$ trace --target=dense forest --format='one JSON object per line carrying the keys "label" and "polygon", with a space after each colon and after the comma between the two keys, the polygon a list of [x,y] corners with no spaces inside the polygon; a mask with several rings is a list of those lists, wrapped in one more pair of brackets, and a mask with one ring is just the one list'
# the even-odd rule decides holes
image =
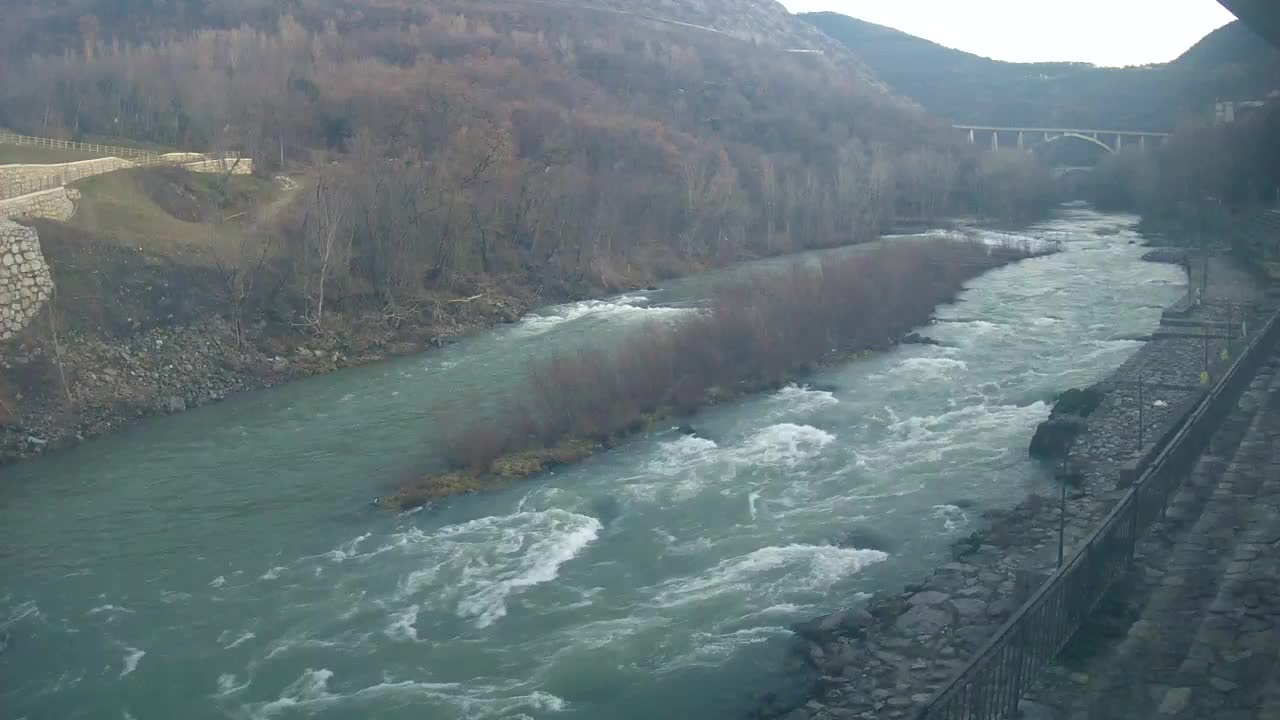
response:
{"label": "dense forest", "polygon": [[328,311],[357,296],[390,308],[397,319],[424,288],[450,287],[478,276],[518,275],[544,283],[605,288],[625,286],[743,258],[864,241],[887,228],[896,216],[933,216],[967,207],[1009,223],[1034,216],[1053,200],[1046,173],[1028,156],[987,156],[954,145],[946,127],[868,77],[861,65],[839,53],[794,52],[812,29],[756,1],[759,33],[775,22],[792,22],[799,30],[770,39],[702,29],[610,9],[539,2],[302,1],[136,2],[89,0],[52,6],[22,3],[5,29],[11,51],[0,90],[0,126],[41,136],[109,138],[189,149],[234,149],[253,157],[262,174],[287,168],[307,174],[305,198],[281,215],[275,264],[256,263],[296,292],[306,324],[320,328]]}
{"label": "dense forest", "polygon": [[1102,209],[1117,209],[1141,212],[1152,223],[1174,223],[1196,228],[1213,212],[1227,212],[1230,208],[1244,209],[1280,204],[1280,103],[1272,103],[1231,125],[1192,125],[1181,128],[1158,153],[1125,152],[1107,157],[1093,172],[1089,181],[1090,199]]}
{"label": "dense forest", "polygon": [[833,13],[817,13],[800,16],[850,48],[894,90],[913,99],[934,114],[956,123],[1041,127],[1094,127],[1162,131],[1208,115],[1217,100],[1257,100],[1280,88],[1280,53],[1238,21],[1212,32],[1176,60],[1164,64],[1122,68],[1106,68],[1080,63],[1015,63],[998,61],[942,46],[893,29]]}

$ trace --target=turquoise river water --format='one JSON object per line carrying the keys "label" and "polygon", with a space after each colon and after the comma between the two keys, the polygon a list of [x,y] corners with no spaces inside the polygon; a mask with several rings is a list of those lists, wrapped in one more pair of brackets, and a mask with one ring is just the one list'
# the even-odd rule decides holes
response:
{"label": "turquoise river water", "polygon": [[[353,718],[598,720],[735,718],[745,714],[758,692],[778,684],[793,624],[911,580],[945,559],[949,542],[970,531],[983,509],[1012,505],[1049,478],[1025,453],[1028,441],[1054,393],[1100,379],[1132,354],[1185,283],[1177,267],[1142,262],[1134,218],[1069,207],[1031,233],[1063,241],[1065,252],[1004,267],[972,281],[958,303],[938,308],[937,322],[923,331],[945,346],[905,346],[822,372],[811,388],[794,386],[711,409],[693,418],[699,437],[658,431],[562,472],[492,493],[456,499],[445,507],[395,516],[368,504],[400,476],[431,464],[422,448],[467,411],[450,399],[510,393],[529,358],[555,349],[604,343],[642,322],[697,312],[697,298],[719,275],[690,278],[649,293],[547,308],[514,325],[482,332],[440,351],[318,377],[142,424],[0,475],[0,719]],[[832,540],[852,529],[876,547],[843,547]]]}

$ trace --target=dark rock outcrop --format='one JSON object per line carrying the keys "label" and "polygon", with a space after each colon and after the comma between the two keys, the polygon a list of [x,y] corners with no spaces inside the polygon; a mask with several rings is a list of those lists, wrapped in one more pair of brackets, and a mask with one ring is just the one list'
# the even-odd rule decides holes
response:
{"label": "dark rock outcrop", "polygon": [[1181,265],[1185,265],[1188,258],[1188,254],[1186,250],[1179,248],[1158,248],[1145,253],[1142,258],[1144,261],[1162,263]]}
{"label": "dark rock outcrop", "polygon": [[932,338],[915,333],[910,333],[902,338],[900,342],[902,344],[915,344],[937,346],[941,346],[942,343]]}
{"label": "dark rock outcrop", "polygon": [[838,547],[854,549],[875,550],[886,552],[892,552],[893,544],[888,538],[872,530],[864,528],[854,528],[838,533],[831,538],[831,544]]}
{"label": "dark rock outcrop", "polygon": [[1058,397],[1049,419],[1039,425],[1030,443],[1029,454],[1037,459],[1056,459],[1064,457],[1077,435],[1084,429],[1084,419],[1096,410],[1104,398],[1104,392],[1096,386],[1087,388],[1067,390]]}

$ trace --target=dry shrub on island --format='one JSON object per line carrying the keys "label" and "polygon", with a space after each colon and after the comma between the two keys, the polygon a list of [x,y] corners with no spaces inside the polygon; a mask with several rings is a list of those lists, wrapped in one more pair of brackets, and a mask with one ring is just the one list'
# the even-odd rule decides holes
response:
{"label": "dry shrub on island", "polygon": [[[927,242],[905,241],[815,262],[799,261],[780,271],[760,273],[715,289],[705,310],[668,323],[649,323],[611,348],[554,355],[530,365],[525,395],[506,402],[493,417],[458,427],[446,441],[445,458],[457,470],[480,476],[497,473],[494,461],[516,454],[554,448],[567,441],[609,442],[643,428],[650,420],[690,412],[724,397],[777,386],[837,353],[887,347],[903,334],[927,321],[937,305],[955,297],[966,281],[992,268],[1046,252],[1026,245],[993,246],[965,240],[944,240]],[[401,492],[402,502],[413,503],[414,487]]]}

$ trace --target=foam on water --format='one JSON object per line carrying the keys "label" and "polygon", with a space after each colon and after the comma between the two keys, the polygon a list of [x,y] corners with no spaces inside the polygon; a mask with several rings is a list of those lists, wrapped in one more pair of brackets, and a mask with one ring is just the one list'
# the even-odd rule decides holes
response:
{"label": "foam on water", "polygon": [[347,693],[333,692],[329,682],[335,678],[332,670],[323,668],[305,670],[297,679],[284,688],[274,701],[244,705],[247,715],[255,720],[266,720],[284,715],[313,715],[320,711],[335,707],[344,707],[345,717],[370,717],[368,710],[362,712],[355,709],[362,706],[383,707],[375,704],[381,700],[401,705],[411,703],[428,708],[424,716],[431,717],[430,707],[441,706],[450,708],[460,717],[479,720],[524,717],[523,712],[550,713],[563,711],[568,705],[563,699],[543,691],[519,693],[504,688],[478,684],[441,683],[421,681],[386,681]]}
{"label": "foam on water", "polygon": [[[252,639],[256,638],[256,634],[252,632],[244,632],[231,642],[223,646],[224,649],[233,649]],[[225,642],[227,633],[223,633],[223,635],[219,637],[219,642]]]}
{"label": "foam on water", "polygon": [[695,436],[684,436],[676,440],[660,443],[658,456],[647,464],[646,469],[649,473],[665,476],[671,476],[685,472],[692,466],[701,464],[720,448],[713,440]]}
{"label": "foam on water", "polygon": [[824,448],[836,439],[833,434],[808,425],[783,423],[768,426],[749,437],[743,446],[734,450],[734,459],[742,463],[757,465],[772,465],[794,468],[806,461],[819,455]]}
{"label": "foam on water", "polygon": [[957,373],[968,371],[968,364],[963,361],[945,357],[916,357],[904,360],[891,370],[890,373],[907,375],[917,381],[932,380],[951,381]]}
{"label": "foam on water", "polygon": [[413,605],[389,615],[391,619],[384,630],[385,634],[392,639],[412,641],[418,641],[416,624],[420,607],[419,605]]}
{"label": "foam on water", "polygon": [[546,309],[527,316],[514,328],[520,336],[541,335],[562,324],[588,317],[607,318],[614,320],[653,319],[668,319],[696,311],[691,309],[648,305],[648,298],[643,295],[628,295],[606,300],[587,300]]}
{"label": "foam on water", "polygon": [[249,687],[252,681],[248,678],[243,684],[237,684],[237,677],[233,674],[221,674],[217,680],[217,688],[216,695],[222,697],[238,693]]}
{"label": "foam on water", "polygon": [[549,511],[545,513],[529,513],[521,515],[540,516],[531,526],[519,525],[505,527],[490,522],[492,518],[476,521],[498,529],[498,554],[489,558],[490,562],[470,564],[463,569],[462,578],[471,585],[472,591],[458,603],[457,611],[460,616],[473,618],[478,627],[487,627],[506,615],[508,597],[526,588],[555,579],[561,565],[569,561],[596,539],[603,526],[596,518],[561,511]]}
{"label": "foam on water", "polygon": [[332,562],[338,563],[343,562],[353,557],[360,555],[357,548],[365,540],[371,537],[371,533],[365,533],[324,554]]}
{"label": "foam on water", "polygon": [[748,646],[767,642],[792,635],[789,629],[779,626],[756,626],[719,634],[703,632],[693,633],[692,638],[692,651],[672,659],[661,670],[663,674],[686,670],[691,667],[706,666],[714,667],[724,663]]}
{"label": "foam on water", "polygon": [[1045,403],[1037,402],[1025,406],[976,404],[968,405],[934,416],[916,416],[900,419],[886,425],[887,437],[879,443],[860,450],[872,466],[893,468],[924,462],[939,462],[944,455],[959,452],[980,451],[971,462],[1007,455],[1014,444],[997,438],[1026,435],[1027,441],[1037,423],[1048,417],[1049,409]]}
{"label": "foam on water", "polygon": [[816,390],[794,384],[790,384],[775,392],[770,398],[771,405],[776,406],[771,412],[773,416],[799,414],[805,414],[826,407],[839,404],[839,400],[829,391]]}
{"label": "foam on water", "polygon": [[796,545],[765,547],[743,556],[723,561],[701,575],[690,578],[677,578],[665,584],[654,600],[656,605],[667,608],[710,600],[726,594],[744,594],[774,599],[780,602],[794,593],[824,591],[839,581],[874,563],[882,562],[888,558],[888,554],[877,550],[796,544]]}
{"label": "foam on water", "polygon": [[133,611],[125,607],[107,604],[101,606],[95,607],[89,610],[86,614],[91,616],[101,614],[115,614],[119,613],[132,614]]}
{"label": "foam on water", "polygon": [[932,511],[930,518],[941,521],[946,532],[952,532],[962,527],[966,524],[968,519],[967,515],[963,509],[957,506],[948,504],[933,505]]}
{"label": "foam on water", "polygon": [[211,580],[208,584],[209,586],[215,588],[220,588],[224,586],[227,582],[225,576],[220,575]]}
{"label": "foam on water", "polygon": [[136,670],[141,659],[146,655],[146,651],[131,647],[125,647],[126,654],[123,659],[123,668],[118,678],[123,678],[131,674]]}
{"label": "foam on water", "polygon": [[[419,606],[451,611],[482,628],[492,625],[507,614],[509,599],[532,587],[556,579],[561,567],[597,539],[604,525],[596,518],[559,509],[534,512],[526,511],[500,516],[490,516],[443,528],[434,533],[424,533],[415,529],[398,535],[388,547],[403,548],[423,565],[402,578],[396,598],[401,599],[427,594],[419,599]],[[395,632],[403,632],[408,628],[400,624]]]}
{"label": "foam on water", "polygon": [[39,618],[41,614],[37,604],[33,601],[26,601],[10,609],[8,616],[4,620],[0,621],[0,629],[6,629],[17,624],[21,621],[27,618]]}

